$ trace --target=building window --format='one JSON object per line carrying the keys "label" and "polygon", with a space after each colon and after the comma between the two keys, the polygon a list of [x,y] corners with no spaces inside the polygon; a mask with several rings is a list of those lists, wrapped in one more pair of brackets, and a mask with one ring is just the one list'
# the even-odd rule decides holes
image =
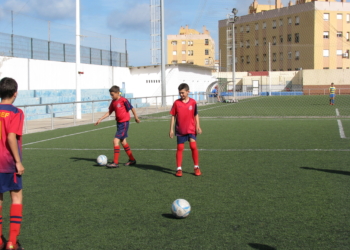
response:
{"label": "building window", "polygon": [[267,43],[266,38],[263,38],[263,44],[266,45]]}
{"label": "building window", "polygon": [[259,43],[258,39],[255,39],[255,46],[258,46],[259,44]]}
{"label": "building window", "polygon": [[250,64],[250,56],[248,56],[250,55],[246,56],[247,64]]}
{"label": "building window", "polygon": [[182,63],[186,63],[186,60],[182,60]]}
{"label": "building window", "polygon": [[323,57],[329,57],[329,50],[323,50]]}
{"label": "building window", "polygon": [[295,51],[295,60],[299,60],[300,53],[298,52],[300,51]]}
{"label": "building window", "polygon": [[193,41],[188,41],[188,46],[193,46]]}
{"label": "building window", "polygon": [[280,52],[280,61],[283,61],[283,52]]}
{"label": "building window", "polygon": [[244,63],[244,56],[241,56],[241,62]]}
{"label": "building window", "polygon": [[273,36],[273,45],[276,45],[276,40],[277,42],[276,36]]}
{"label": "building window", "polygon": [[177,45],[177,41],[172,41],[172,45]]}
{"label": "building window", "polygon": [[290,16],[288,19],[288,25],[291,25],[292,23],[292,18]]}
{"label": "building window", "polygon": [[263,54],[263,61],[265,61],[266,63],[267,59],[267,55],[265,54]]}
{"label": "building window", "polygon": [[250,31],[250,26],[248,24],[246,27],[246,33],[249,33]]}
{"label": "building window", "polygon": [[337,50],[336,53],[336,55],[341,56],[343,55],[342,50]]}
{"label": "building window", "polygon": [[209,45],[209,39],[205,39],[205,45]]}
{"label": "building window", "polygon": [[328,31],[324,31],[323,34],[323,38],[325,39],[329,39],[329,32]]}
{"label": "building window", "polygon": [[258,30],[259,28],[259,24],[257,22],[255,25],[255,30]]}
{"label": "building window", "polygon": [[244,46],[244,45],[243,41],[240,41],[240,47],[243,48]]}
{"label": "building window", "polygon": [[259,62],[259,55],[256,55],[256,62]]}
{"label": "building window", "polygon": [[299,33],[295,33],[295,43],[299,43]]}
{"label": "building window", "polygon": [[337,20],[342,20],[342,15],[343,14],[339,13],[337,15]]}
{"label": "building window", "polygon": [[172,55],[173,53],[173,55],[177,55],[177,51],[173,51]]}
{"label": "building window", "polygon": [[279,26],[283,26],[283,19],[280,19],[279,22]]}
{"label": "building window", "polygon": [[276,62],[277,58],[277,57],[276,53],[273,53],[272,59],[273,57],[273,62]]}
{"label": "building window", "polygon": [[173,60],[172,63],[173,64],[177,64],[177,60]]}
{"label": "building window", "polygon": [[208,65],[209,63],[209,59],[205,59],[205,65]]}
{"label": "building window", "polygon": [[205,51],[205,55],[209,55],[209,50],[207,48]]}
{"label": "building window", "polygon": [[186,41],[182,41],[182,44],[185,45],[186,43]]}
{"label": "building window", "polygon": [[292,52],[288,52],[288,59],[292,59]]}
{"label": "building window", "polygon": [[342,31],[337,31],[337,37],[342,37]]}
{"label": "building window", "polygon": [[350,23],[350,14],[346,14],[346,22],[349,23]]}
{"label": "building window", "polygon": [[272,23],[272,28],[275,29],[276,29],[276,20],[273,20]]}
{"label": "building window", "polygon": [[246,43],[246,47],[249,48],[250,48],[250,40],[247,40]]}
{"label": "building window", "polygon": [[262,28],[265,29],[266,29],[266,22],[263,22],[263,24]]}
{"label": "building window", "polygon": [[299,16],[296,16],[295,19],[295,25],[299,25],[300,21],[300,20]]}
{"label": "building window", "polygon": [[185,55],[186,53],[186,51],[184,50],[182,50],[182,54]]}
{"label": "building window", "polygon": [[188,50],[188,54],[189,56],[193,56],[193,50]]}
{"label": "building window", "polygon": [[244,27],[242,25],[240,28],[240,32],[243,33],[244,29]]}
{"label": "building window", "polygon": [[346,34],[346,40],[349,41],[350,37],[350,33],[348,31]]}
{"label": "building window", "polygon": [[291,42],[292,40],[292,36],[293,35],[289,34],[287,36],[287,42]]}
{"label": "building window", "polygon": [[280,35],[280,43],[283,43],[283,37],[284,36]]}
{"label": "building window", "polygon": [[329,13],[324,13],[323,16],[324,21],[329,21]]}

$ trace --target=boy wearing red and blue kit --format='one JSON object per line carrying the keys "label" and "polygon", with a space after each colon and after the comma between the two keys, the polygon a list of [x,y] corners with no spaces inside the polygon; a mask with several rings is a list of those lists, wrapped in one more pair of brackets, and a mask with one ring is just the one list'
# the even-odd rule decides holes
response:
{"label": "boy wearing red and blue kit", "polygon": [[110,94],[112,98],[112,101],[109,107],[109,111],[97,121],[95,125],[98,125],[101,121],[109,116],[115,111],[115,117],[117,124],[117,131],[115,137],[113,141],[114,147],[114,159],[112,163],[105,165],[109,168],[119,168],[119,158],[120,148],[119,143],[121,143],[125,151],[129,158],[129,161],[123,165],[128,166],[135,165],[136,161],[128,144],[126,140],[129,125],[130,116],[129,111],[131,110],[134,116],[136,123],[140,122],[139,118],[138,118],[135,110],[128,100],[120,95],[120,88],[117,86],[112,86],[109,90]]}
{"label": "boy wearing red and blue kit", "polygon": [[[1,100],[0,107],[0,237],[2,234],[2,215],[3,193],[9,191],[12,202],[10,208],[10,223],[9,238],[6,244],[6,250],[15,249],[13,250],[23,249],[17,240],[17,236],[20,234],[20,230],[22,219],[23,198],[22,187],[22,175],[24,172],[24,168],[22,164],[22,136],[24,117],[23,111],[12,105],[17,96],[18,83],[14,79],[5,77],[0,82],[0,96]],[[0,249],[3,249],[5,243],[1,236],[0,240]]]}
{"label": "boy wearing red and blue kit", "polygon": [[184,144],[187,140],[189,142],[192,153],[192,157],[194,164],[194,174],[200,177],[201,173],[199,166],[199,158],[197,146],[196,141],[196,135],[203,133],[200,127],[199,118],[196,101],[188,96],[189,92],[189,87],[186,83],[182,83],[178,87],[180,98],[175,101],[170,112],[172,116],[171,119],[169,137],[173,139],[174,133],[174,129],[173,131],[175,121],[176,121],[175,128],[175,133],[177,137],[177,149],[176,156],[177,170],[175,175],[178,177],[182,177],[182,160],[183,156]]}

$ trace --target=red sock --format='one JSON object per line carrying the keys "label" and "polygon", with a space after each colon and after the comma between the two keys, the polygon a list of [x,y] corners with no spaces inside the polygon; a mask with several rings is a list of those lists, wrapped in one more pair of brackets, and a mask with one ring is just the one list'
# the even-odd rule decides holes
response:
{"label": "red sock", "polygon": [[183,155],[184,145],[183,143],[181,144],[177,144],[176,160],[177,166],[177,167],[181,167],[182,163]]}
{"label": "red sock", "polygon": [[123,145],[125,151],[128,156],[130,161],[135,161],[135,158],[134,158],[131,150],[128,144],[124,144],[126,145]]}
{"label": "red sock", "polygon": [[23,205],[21,204],[12,204],[10,210],[10,222],[9,241],[11,241],[14,245],[17,241],[17,237],[20,233],[20,228],[22,220],[22,211]]}
{"label": "red sock", "polygon": [[0,244],[4,243],[3,242],[2,239],[1,235],[2,237],[2,206],[0,206]]}
{"label": "red sock", "polygon": [[195,140],[194,142],[190,142],[190,149],[191,147],[193,161],[195,166],[199,166],[199,156],[197,147],[196,142]]}
{"label": "red sock", "polygon": [[120,150],[120,146],[118,145],[119,146],[114,146],[114,163],[118,164],[119,162],[119,156]]}

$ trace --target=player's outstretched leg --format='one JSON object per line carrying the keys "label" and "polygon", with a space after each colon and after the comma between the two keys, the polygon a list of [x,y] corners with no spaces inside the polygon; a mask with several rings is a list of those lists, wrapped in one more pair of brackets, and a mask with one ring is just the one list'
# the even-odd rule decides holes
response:
{"label": "player's outstretched leg", "polygon": [[120,147],[119,145],[115,146],[114,147],[114,158],[113,163],[112,163],[105,165],[109,168],[117,168],[120,166],[118,165],[119,161]]}
{"label": "player's outstretched leg", "polygon": [[178,177],[181,177],[182,175],[182,163],[183,155],[184,145],[182,142],[181,144],[177,144],[176,161],[177,166],[177,170],[175,175]]}
{"label": "player's outstretched leg", "polygon": [[128,144],[129,143],[124,143],[126,144],[123,144],[124,149],[129,158],[129,161],[123,165],[128,166],[135,165],[136,163],[136,161]]}
{"label": "player's outstretched leg", "polygon": [[194,174],[197,176],[201,175],[201,172],[199,166],[199,157],[196,141],[192,141],[191,143],[190,141],[190,147],[192,152],[192,156],[194,164]]}

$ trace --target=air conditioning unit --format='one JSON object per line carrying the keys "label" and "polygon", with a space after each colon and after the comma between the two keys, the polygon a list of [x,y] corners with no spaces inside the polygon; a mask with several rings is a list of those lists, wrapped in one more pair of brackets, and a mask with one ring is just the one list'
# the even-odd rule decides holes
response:
{"label": "air conditioning unit", "polygon": [[349,58],[349,54],[347,53],[343,53],[342,56],[344,58]]}

